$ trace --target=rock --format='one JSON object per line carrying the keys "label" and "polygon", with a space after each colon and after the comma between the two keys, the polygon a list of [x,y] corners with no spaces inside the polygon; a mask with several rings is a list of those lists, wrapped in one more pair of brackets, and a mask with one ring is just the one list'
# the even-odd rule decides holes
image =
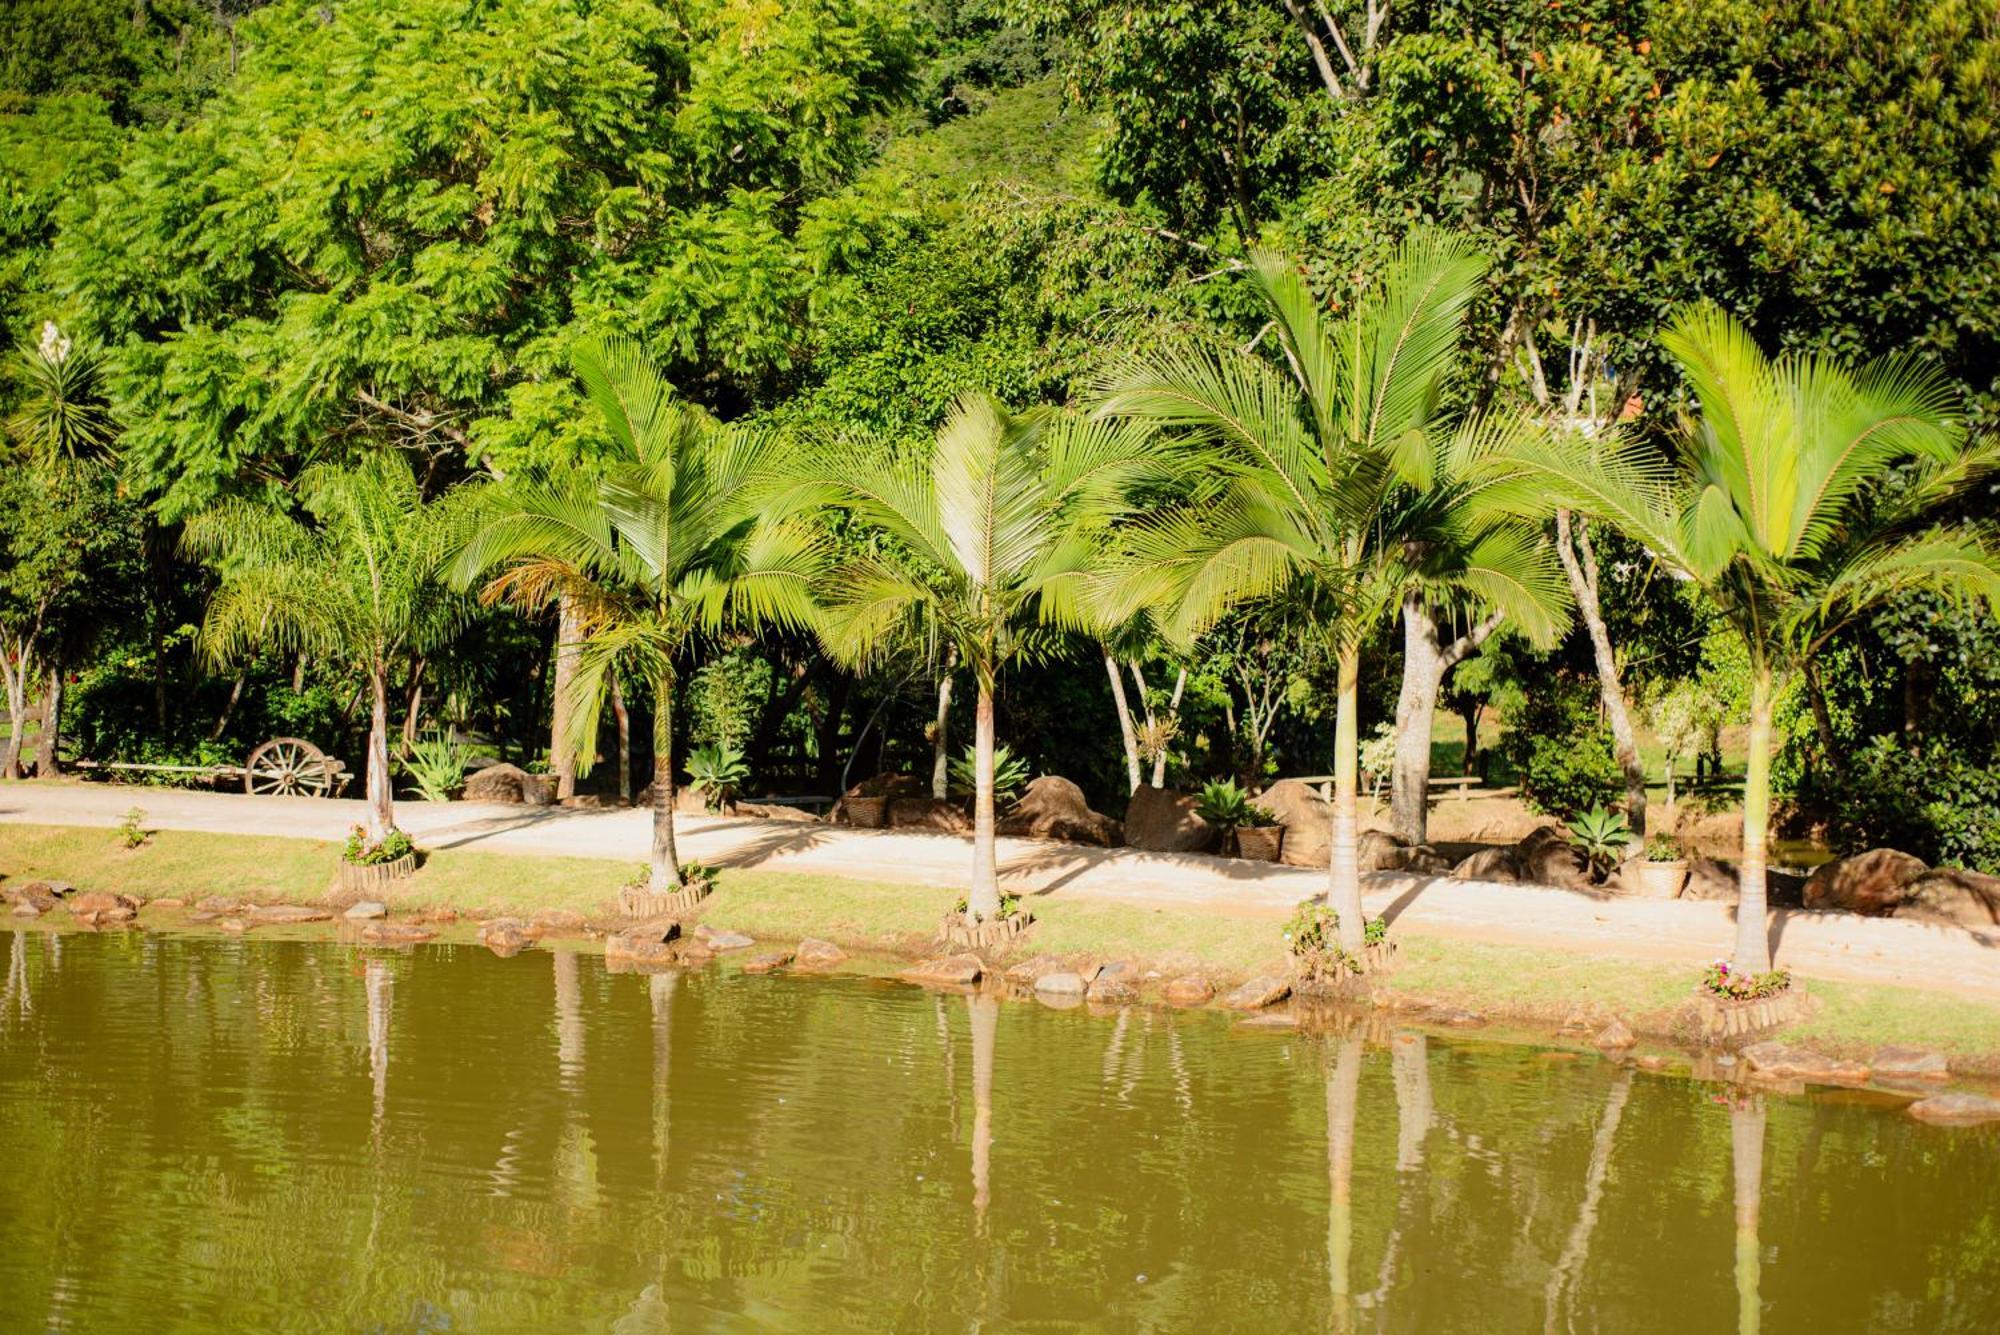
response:
{"label": "rock", "polygon": [[287,925],[326,921],[333,916],[328,909],[302,905],[256,905],[248,910],[248,916],[260,924]]}
{"label": "rock", "polygon": [[216,930],[235,935],[240,935],[249,930],[251,924],[240,917],[224,917],[214,922]]}
{"label": "rock", "polygon": [[1054,971],[1042,975],[1034,980],[1033,987],[1038,994],[1084,997],[1090,986],[1080,974],[1070,971]]}
{"label": "rock", "polygon": [[1031,781],[1019,801],[998,821],[998,832],[1003,835],[1065,841],[1103,847],[1118,846],[1124,832],[1119,822],[1090,809],[1082,790],[1068,779],[1046,774]]}
{"label": "rock", "polygon": [[1089,985],[1086,994],[1088,1000],[1093,1003],[1109,1005],[1126,1005],[1136,1003],[1139,998],[1138,990],[1131,980],[1133,974],[1128,970],[1101,972]]}
{"label": "rock", "polygon": [[888,801],[885,822],[886,828],[924,830],[947,833],[964,833],[971,829],[972,821],[957,804],[927,796],[917,797],[896,797]]}
{"label": "rock", "polygon": [[1505,848],[1487,848],[1471,854],[1460,862],[1451,870],[1450,875],[1456,878],[1502,883],[1518,883],[1521,879],[1521,872],[1512,850]]}
{"label": "rock", "polygon": [[742,969],[747,973],[761,974],[771,972],[783,967],[792,961],[795,952],[789,949],[778,948],[764,950],[748,957],[742,963]]}
{"label": "rock", "polygon": [[532,776],[513,764],[498,763],[477,770],[467,777],[462,792],[463,799],[472,802],[518,805],[532,803],[533,797],[530,788],[540,786],[532,784]]}
{"label": "rock", "polygon": [[1150,852],[1182,852],[1197,851],[1209,846],[1214,838],[1212,828],[1196,814],[1196,799],[1190,795],[1142,784],[1131,796],[1124,824],[1124,838],[1127,846]]}
{"label": "rock", "polygon": [[88,926],[97,926],[128,922],[137,916],[139,901],[128,895],[103,891],[90,891],[72,895],[63,904],[79,923]]}
{"label": "rock", "polygon": [[703,928],[697,928],[697,935],[711,951],[720,952],[747,949],[755,945],[755,939],[743,933],[729,930],[715,930]]}
{"label": "rock", "polygon": [[183,908],[186,902],[183,898],[173,896],[150,898],[146,903],[146,907],[165,910]]}
{"label": "rock", "polygon": [[393,945],[412,945],[432,940],[436,935],[435,931],[412,922],[371,921],[361,929],[360,936],[363,941],[374,944]]}
{"label": "rock", "polygon": [[62,895],[69,887],[57,888],[62,883],[51,883],[43,881],[26,882],[18,887],[7,887],[4,897],[18,909],[25,908],[31,912],[20,916],[31,916],[50,911],[59,905]]}
{"label": "rock", "polygon": [[1566,832],[1555,826],[1543,826],[1533,831],[1516,846],[1514,855],[1522,880],[1531,883],[1570,889],[1586,888],[1591,884],[1590,871],[1586,860],[1570,841]]}
{"label": "rock", "polygon": [[480,926],[476,939],[501,958],[510,958],[537,941],[540,934],[533,926],[516,917],[505,916],[487,921]]}
{"label": "rock", "polygon": [[1010,966],[1004,976],[1006,981],[1019,986],[1032,987],[1045,975],[1063,970],[1062,962],[1052,956],[1038,955]]}
{"label": "rock", "polygon": [[1637,1057],[1634,1063],[1640,1068],[1652,1072],[1662,1071],[1667,1067],[1667,1058],[1657,1054],[1645,1054]]}
{"label": "rock", "polygon": [[1483,1026],[1486,1022],[1486,1018],[1481,1012],[1463,1009],[1451,1009],[1434,1017],[1438,1023],[1451,1027],[1468,1028]]}
{"label": "rock", "polygon": [[1938,868],[1925,873],[1903,886],[1903,901],[1892,911],[1895,917],[1974,928],[1991,928],[2000,924],[2000,877],[1954,868]]}
{"label": "rock", "polygon": [[655,920],[636,925],[607,938],[605,944],[605,967],[612,969],[666,965],[678,962],[681,954],[677,947],[681,929],[677,921]]}
{"label": "rock", "polygon": [[1635,1045],[1636,1039],[1627,1025],[1620,1019],[1615,1018],[1598,1032],[1593,1041],[1593,1046],[1605,1051],[1622,1051]]}
{"label": "rock", "polygon": [[1680,898],[1734,903],[1738,896],[1739,886],[1737,869],[1733,864],[1704,856],[1695,856],[1689,860],[1689,873]]}
{"label": "rock", "polygon": [[1168,983],[1164,995],[1168,1004],[1179,1007],[1190,1007],[1206,1005],[1216,995],[1213,985],[1206,977],[1199,975],[1185,975],[1174,979]]}
{"label": "rock", "polygon": [[27,919],[40,917],[46,910],[38,906],[34,901],[25,898],[16,901],[11,911],[12,916]]}
{"label": "rock", "polygon": [[[677,814],[700,815],[711,814],[705,794],[690,787],[679,787],[675,789],[673,809]],[[650,805],[650,793],[646,804]]]}
{"label": "rock", "polygon": [[747,802],[740,802],[735,805],[734,814],[739,817],[794,823],[819,823],[819,818],[804,808],[782,804],[767,804]]}
{"label": "rock", "polygon": [[920,960],[916,965],[902,971],[902,977],[914,982],[950,986],[969,986],[978,983],[984,968],[978,957],[970,954],[957,954]]}
{"label": "rock", "polygon": [[1379,871],[1401,869],[1409,847],[1400,837],[1391,832],[1379,830],[1368,830],[1361,833],[1358,840],[1357,861],[1359,871],[1363,874]]}
{"label": "rock", "polygon": [[1269,975],[1251,978],[1228,994],[1220,1003],[1226,1008],[1244,1011],[1258,1010],[1284,1000],[1291,992],[1291,983],[1282,977]]}
{"label": "rock", "polygon": [[1255,801],[1270,811],[1285,831],[1280,851],[1280,861],[1287,865],[1324,868],[1329,860],[1331,819],[1329,806],[1314,788],[1297,779],[1285,779],[1272,784]]}
{"label": "rock", "polygon": [[1913,1118],[1939,1125],[1974,1125],[2000,1120],[2000,1099],[1970,1093],[1953,1093],[1930,1096],[1912,1103],[1906,1110]]}
{"label": "rock", "polygon": [[239,901],[223,896],[207,896],[196,902],[195,907],[198,911],[220,914],[232,914],[239,908]]}
{"label": "rock", "polygon": [[1946,1080],[1949,1075],[1949,1060],[1940,1052],[1893,1045],[1879,1048],[1868,1065],[1877,1078],[1897,1080]]}
{"label": "rock", "polygon": [[540,932],[575,932],[583,930],[586,925],[586,917],[575,909],[539,909],[531,915],[530,926]]}
{"label": "rock", "polygon": [[1744,1047],[1738,1055],[1754,1074],[1778,1080],[1797,1080],[1818,1083],[1857,1083],[1867,1080],[1869,1072],[1866,1065],[1832,1058],[1807,1048],[1796,1048],[1769,1040]]}
{"label": "rock", "polygon": [[388,917],[388,907],[380,901],[364,900],[356,903],[347,909],[343,915],[345,919],[353,921],[363,921],[381,919]]}
{"label": "rock", "polygon": [[832,943],[818,938],[808,938],[800,942],[795,953],[794,964],[798,969],[823,970],[836,967],[848,958],[847,953]]}
{"label": "rock", "polygon": [[1805,882],[1803,900],[1805,908],[1842,910],[1872,916],[1888,916],[1908,899],[1907,887],[1929,869],[1920,859],[1893,849],[1878,848],[1822,865]]}

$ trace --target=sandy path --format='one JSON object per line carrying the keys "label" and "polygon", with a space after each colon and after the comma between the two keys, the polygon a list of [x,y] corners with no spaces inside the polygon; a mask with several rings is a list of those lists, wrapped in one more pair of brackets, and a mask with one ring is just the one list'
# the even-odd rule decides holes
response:
{"label": "sandy path", "polygon": [[[1734,935],[1734,907],[1711,902],[1611,899],[1565,890],[1383,873],[1366,878],[1368,909],[1389,915],[1399,931],[1544,947],[1594,956],[1665,961],[1696,968],[1726,950]],[[1001,839],[999,851],[1003,880],[1020,893],[1276,918],[1324,887],[1323,873],[1198,855],[1168,855]],[[1770,916],[1776,959],[1805,976],[1892,984],[2000,999],[2000,934],[1823,912],[1777,911]],[[958,836],[853,830],[813,824],[685,815],[678,819],[682,856],[715,864],[953,888],[963,885],[970,859],[968,840]],[[362,817],[360,801],[263,797],[59,782],[0,786],[0,822],[111,827],[136,803],[154,828],[337,840]],[[642,862],[648,849],[650,812],[399,803],[398,822],[424,846]]]}

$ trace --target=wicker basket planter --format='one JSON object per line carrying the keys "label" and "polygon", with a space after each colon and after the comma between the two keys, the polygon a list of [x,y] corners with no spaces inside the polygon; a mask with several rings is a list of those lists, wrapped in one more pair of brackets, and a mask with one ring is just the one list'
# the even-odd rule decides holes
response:
{"label": "wicker basket planter", "polygon": [[1757,1034],[1799,1021],[1809,1014],[1811,1003],[1805,987],[1796,981],[1786,990],[1767,997],[1739,1000],[1720,997],[1704,987],[1697,987],[1690,1007],[1694,1037],[1703,1042],[1720,1045],[1732,1045]]}
{"label": "wicker basket planter", "polygon": [[1679,896],[1687,878],[1689,867],[1687,860],[1655,861],[1641,859],[1627,863],[1623,874],[1631,880],[1640,898],[1674,899]]}
{"label": "wicker basket planter", "polygon": [[960,913],[948,913],[941,923],[940,940],[953,950],[981,950],[998,949],[1019,937],[1033,921],[1032,915],[1023,910],[1011,915],[974,924],[968,923]]}
{"label": "wicker basket planter", "polygon": [[625,916],[639,918],[679,917],[692,911],[710,892],[706,885],[691,885],[673,892],[655,893],[640,884],[623,887],[619,892],[617,901],[619,912]]}
{"label": "wicker basket planter", "polygon": [[857,828],[880,829],[886,825],[888,799],[883,797],[866,797],[858,796],[845,799],[843,809],[850,825]]}
{"label": "wicker basket planter", "polygon": [[389,862],[370,864],[355,864],[343,860],[337,864],[335,885],[338,892],[366,897],[412,875],[417,867],[416,856],[413,852]]}
{"label": "wicker basket planter", "polygon": [[1285,830],[1283,825],[1265,826],[1242,826],[1235,829],[1234,837],[1238,858],[1260,862],[1277,862],[1280,857]]}

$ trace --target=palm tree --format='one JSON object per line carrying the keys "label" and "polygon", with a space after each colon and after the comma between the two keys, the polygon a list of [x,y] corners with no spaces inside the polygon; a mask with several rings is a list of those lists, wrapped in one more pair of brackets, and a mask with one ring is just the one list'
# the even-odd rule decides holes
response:
{"label": "palm tree", "polygon": [[1683,309],[1661,339],[1692,391],[1701,416],[1683,423],[1677,452],[1669,458],[1630,434],[1592,442],[1576,436],[1523,440],[1505,461],[1518,507],[1539,512],[1553,501],[1617,526],[1673,572],[1697,584],[1744,642],[1752,675],[1735,968],[1740,973],[1767,973],[1766,884],[1773,710],[1780,691],[1842,627],[1867,610],[1911,590],[1930,589],[2000,601],[2000,566],[1990,525],[1940,523],[1940,508],[2000,457],[1991,446],[1969,446],[1955,391],[1940,375],[1903,356],[1880,359],[1855,372],[1817,354],[1768,358],[1741,324],[1710,304]]}
{"label": "palm tree", "polygon": [[[1284,368],[1250,353],[1175,352],[1132,360],[1102,382],[1098,415],[1127,418],[1180,442],[1214,473],[1213,493],[1135,527],[1119,578],[1118,606],[1149,606],[1170,638],[1188,640],[1240,603],[1280,598],[1318,629],[1338,666],[1329,890],[1343,948],[1358,958],[1364,940],[1358,869],[1358,690],[1360,645],[1366,633],[1428,567],[1387,521],[1418,510],[1437,476],[1470,477],[1474,461],[1526,428],[1474,420],[1444,434],[1440,398],[1456,354],[1463,318],[1487,263],[1453,233],[1421,228],[1404,241],[1379,282],[1338,321],[1328,321],[1301,275],[1274,256],[1258,255],[1248,277],[1285,359]],[[1508,615],[1542,639],[1554,633],[1554,621],[1538,581],[1480,560],[1433,579]]]}
{"label": "palm tree", "polygon": [[956,401],[926,453],[901,459],[883,445],[842,441],[821,450],[812,474],[821,500],[847,509],[873,535],[870,547],[840,568],[831,580],[821,637],[834,659],[857,667],[916,632],[940,641],[970,671],[975,687],[975,790],[973,871],[966,917],[975,923],[999,917],[993,784],[995,683],[1008,660],[1047,643],[1051,630],[1081,628],[1087,617],[1087,585],[1105,530],[1121,515],[1133,487],[1166,476],[1165,464],[1146,450],[1139,434],[1100,424],[1051,419],[1040,411],[1015,416],[985,395],[969,394]]}
{"label": "palm tree", "polygon": [[602,704],[614,675],[648,682],[654,701],[653,836],[647,892],[668,894],[683,884],[673,828],[674,776],[671,723],[678,662],[697,631],[734,626],[808,626],[815,620],[811,590],[822,571],[822,545],[806,525],[763,512],[760,485],[776,473],[777,438],[721,424],[698,407],[678,401],[662,376],[634,343],[585,341],[573,353],[574,370],[604,421],[612,446],[600,470],[510,482],[494,491],[453,565],[453,580],[462,587],[489,575],[482,597],[536,608],[568,598],[581,639],[565,693],[555,702],[565,721],[560,733],[578,741],[578,764],[588,762]]}
{"label": "palm tree", "polygon": [[366,770],[367,835],[378,843],[395,829],[388,743],[388,684],[399,668],[442,645],[461,627],[470,608],[441,582],[442,569],[454,548],[463,503],[458,493],[427,501],[405,456],[382,450],[348,467],[317,465],[301,475],[294,491],[309,522],[248,500],[230,500],[188,521],[182,538],[185,549],[217,564],[223,581],[208,609],[201,636],[208,655],[220,665],[272,650],[343,661],[366,681],[371,707]]}

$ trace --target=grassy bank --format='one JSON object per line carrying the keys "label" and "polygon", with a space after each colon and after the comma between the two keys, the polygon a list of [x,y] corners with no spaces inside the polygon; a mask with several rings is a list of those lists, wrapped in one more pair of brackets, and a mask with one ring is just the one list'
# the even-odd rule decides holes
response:
{"label": "grassy bank", "polygon": [[[0,824],[0,875],[8,882],[50,878],[147,899],[171,896],[191,900],[216,893],[263,902],[313,902],[327,891],[336,854],[333,844],[295,839],[165,831],[128,850],[114,830]],[[1490,1015],[1553,1027],[1575,1014],[1625,1016],[1638,1027],[1685,1001],[1691,978],[1672,967],[1593,958],[1524,947],[1404,934],[1392,990],[1399,1001],[1482,1011]],[[908,953],[923,949],[957,896],[953,889],[728,869],[702,912],[707,921],[772,939],[822,937],[859,951]],[[1285,964],[1275,923],[1198,911],[1059,900],[1034,905],[1038,923],[1021,950],[1065,956],[1135,959],[1166,974],[1199,970],[1223,984]],[[471,917],[568,908],[591,916],[610,913],[617,887],[637,869],[617,861],[439,850],[391,896],[392,907],[409,913],[449,909]],[[1849,1053],[1896,1041],[1945,1049],[1965,1068],[2000,1074],[2000,1005],[1902,988],[1812,981],[1821,1007],[1791,1035]]]}

